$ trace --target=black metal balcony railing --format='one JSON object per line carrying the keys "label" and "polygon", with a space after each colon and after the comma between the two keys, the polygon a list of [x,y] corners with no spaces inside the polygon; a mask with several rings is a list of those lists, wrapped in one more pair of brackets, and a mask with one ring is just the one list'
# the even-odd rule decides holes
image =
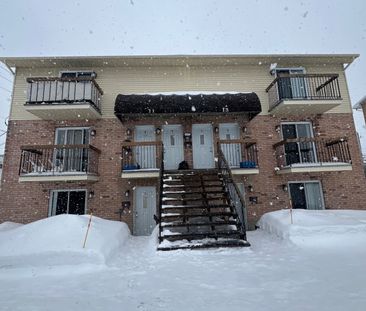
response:
{"label": "black metal balcony railing", "polygon": [[22,146],[19,174],[20,176],[33,175],[49,175],[72,174],[79,174],[81,173],[97,175],[100,150],[90,145],[41,145],[37,146]]}
{"label": "black metal balcony railing", "polygon": [[342,99],[341,96],[338,78],[339,74],[290,74],[288,75],[282,75],[276,78],[268,87],[266,91],[269,95],[269,102],[270,110],[280,103],[283,100],[338,100]]}
{"label": "black metal balcony railing", "polygon": [[153,141],[149,142],[123,142],[122,147],[122,171],[128,171],[142,169],[142,170],[157,169],[161,168],[162,157],[162,153],[163,147],[162,142],[158,141]]}
{"label": "black metal balcony railing", "polygon": [[244,140],[236,139],[234,140],[220,140],[218,143],[218,150],[222,149],[221,150],[227,162],[230,167],[250,168],[254,168],[258,167],[258,161],[257,148],[256,141],[252,140]]}
{"label": "black metal balcony railing", "polygon": [[86,77],[74,78],[39,77],[35,78],[27,78],[28,86],[28,91],[26,105],[45,104],[71,104],[90,103],[99,113],[101,110],[100,104],[101,100],[102,90],[93,78],[84,78]]}
{"label": "black metal balcony railing", "polygon": [[322,139],[316,138],[297,138],[295,139],[287,139],[277,143],[273,146],[275,150],[278,168],[280,169],[293,166],[309,165],[346,164],[351,164],[351,158],[347,138]]}

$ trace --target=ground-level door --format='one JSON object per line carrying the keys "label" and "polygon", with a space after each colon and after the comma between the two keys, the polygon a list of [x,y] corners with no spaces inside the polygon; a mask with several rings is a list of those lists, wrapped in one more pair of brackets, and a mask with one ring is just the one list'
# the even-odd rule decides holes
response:
{"label": "ground-level door", "polygon": [[[221,148],[226,159],[228,163],[231,167],[239,167],[241,160],[241,149],[239,143],[233,143],[225,144],[221,144]],[[224,123],[219,125],[219,134],[220,140],[235,140],[240,139],[240,129],[238,123]]]}
{"label": "ground-level door", "polygon": [[175,170],[179,168],[179,163],[184,160],[183,137],[183,131],[181,125],[163,125],[163,133],[164,155],[164,168],[170,170]]}
{"label": "ground-level door", "polygon": [[134,193],[134,222],[133,231],[134,235],[143,236],[150,235],[155,227],[154,215],[156,212],[156,187],[136,187]]}
{"label": "ground-level door", "polygon": [[[152,145],[139,146],[135,146],[133,151],[135,163],[140,166],[141,169],[145,169],[156,168],[156,146],[152,144]],[[155,142],[155,129],[153,125],[145,125],[141,126],[135,126],[135,136],[134,138],[136,142]]]}
{"label": "ground-level door", "polygon": [[86,190],[52,190],[51,193],[50,205],[49,212],[49,216],[53,216],[61,214],[76,214],[78,215],[85,214],[86,210]]}
{"label": "ground-level door", "polygon": [[302,209],[317,210],[324,209],[324,204],[321,186],[319,182],[289,182],[289,189],[292,202],[292,207],[296,209]]}
{"label": "ground-level door", "polygon": [[214,158],[213,136],[212,125],[210,124],[193,124],[192,126],[193,162],[193,167],[196,169],[209,169],[215,167]]}

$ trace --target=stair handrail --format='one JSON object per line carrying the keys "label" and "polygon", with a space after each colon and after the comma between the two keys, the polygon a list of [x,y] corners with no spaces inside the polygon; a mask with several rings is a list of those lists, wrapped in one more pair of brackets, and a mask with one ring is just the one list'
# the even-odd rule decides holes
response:
{"label": "stair handrail", "polygon": [[159,237],[161,237],[161,233],[162,229],[161,224],[161,217],[163,198],[163,194],[164,186],[163,188],[164,169],[164,145],[162,142],[161,147],[160,155],[161,159],[159,174],[159,198],[158,209],[157,213],[158,213],[157,217],[155,219],[156,221],[159,225]]}
{"label": "stair handrail", "polygon": [[[239,189],[233,178],[231,169],[225,157],[221,147],[220,143],[217,144],[218,162],[218,167],[220,172],[222,176],[225,187],[228,191],[229,196],[232,204],[234,206],[239,217],[239,222],[238,224],[244,236],[245,241],[246,239],[246,230],[244,213],[245,207],[245,202]],[[229,186],[232,185],[235,193],[239,200],[239,207],[233,202],[234,200],[231,195]]]}

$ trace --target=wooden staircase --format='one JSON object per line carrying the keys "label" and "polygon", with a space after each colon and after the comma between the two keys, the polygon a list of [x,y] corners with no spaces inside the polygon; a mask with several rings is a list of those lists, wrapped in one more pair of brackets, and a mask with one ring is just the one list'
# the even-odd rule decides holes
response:
{"label": "wooden staircase", "polygon": [[159,223],[159,243],[158,250],[171,250],[187,248],[191,249],[215,247],[241,247],[250,245],[246,240],[246,235],[245,228],[240,219],[236,208],[229,191],[224,181],[224,177],[218,169],[210,170],[193,170],[163,171],[161,178],[162,186],[158,221]]}

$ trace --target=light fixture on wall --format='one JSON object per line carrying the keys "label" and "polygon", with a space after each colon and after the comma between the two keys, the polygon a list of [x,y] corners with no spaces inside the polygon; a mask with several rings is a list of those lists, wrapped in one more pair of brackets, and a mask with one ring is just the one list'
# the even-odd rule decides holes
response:
{"label": "light fixture on wall", "polygon": [[94,196],[94,191],[89,191],[88,196],[89,199],[92,199]]}
{"label": "light fixture on wall", "polygon": [[280,133],[281,129],[281,126],[280,125],[276,125],[275,127],[275,131],[278,133]]}
{"label": "light fixture on wall", "polygon": [[93,129],[90,131],[90,135],[91,137],[95,137],[96,135],[96,131],[97,130]]}
{"label": "light fixture on wall", "polygon": [[128,128],[126,129],[126,133],[129,137],[132,133],[132,129]]}
{"label": "light fixture on wall", "polygon": [[286,192],[288,191],[288,185],[287,184],[283,184],[282,187],[283,191]]}
{"label": "light fixture on wall", "polygon": [[248,128],[245,126],[242,127],[242,131],[245,135],[248,131]]}
{"label": "light fixture on wall", "polygon": [[159,127],[155,129],[155,131],[156,135],[160,135],[161,133],[161,129]]}
{"label": "light fixture on wall", "polygon": [[130,191],[128,190],[126,190],[124,194],[125,194],[125,197],[129,197],[130,195]]}
{"label": "light fixture on wall", "polygon": [[254,191],[254,187],[251,185],[249,185],[248,188],[249,192],[253,192]]}
{"label": "light fixture on wall", "polygon": [[215,133],[219,133],[219,127],[215,126],[217,127],[214,127],[214,131]]}

